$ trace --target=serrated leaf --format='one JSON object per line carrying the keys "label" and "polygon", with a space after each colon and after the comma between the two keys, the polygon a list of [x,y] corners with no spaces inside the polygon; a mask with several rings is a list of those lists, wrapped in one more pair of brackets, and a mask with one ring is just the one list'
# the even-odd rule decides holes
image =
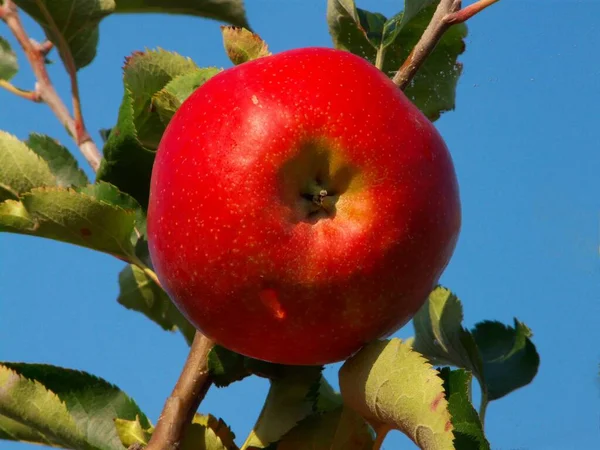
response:
{"label": "serrated leaf", "polygon": [[373,448],[374,438],[368,425],[363,418],[351,409],[340,407],[325,413],[312,415],[302,421],[285,435],[276,446],[275,450],[302,450],[306,449],[317,450],[369,450]]}
{"label": "serrated leaf", "polygon": [[385,432],[391,428],[400,430],[410,438],[422,449],[454,449],[452,427],[441,380],[436,372],[424,358],[399,339],[374,342],[366,346],[344,363],[339,373],[341,393],[345,404],[359,413],[379,432]]}
{"label": "serrated leaf", "polygon": [[135,420],[115,419],[115,426],[117,434],[122,444],[127,448],[135,444],[147,445],[150,439],[153,430],[152,426],[150,429],[144,429],[138,415]]}
{"label": "serrated leaf", "polygon": [[165,126],[169,123],[176,111],[191,93],[222,70],[214,67],[208,68],[201,68],[178,76],[174,78],[162,89],[153,96],[152,102]]}
{"label": "serrated leaf", "polygon": [[258,34],[253,33],[245,28],[228,26],[221,27],[223,39],[225,49],[230,60],[236,65],[263,57],[273,54],[269,51],[267,44],[262,40]]}
{"label": "serrated leaf", "polygon": [[133,120],[133,110],[131,94],[126,88],[119,112],[117,125],[111,129],[110,135],[103,148],[103,158],[97,174],[97,180],[104,181],[117,186],[120,190],[129,194],[138,201],[143,208],[147,209],[149,192],[150,178],[155,155],[153,151],[146,150],[139,141]]}
{"label": "serrated leaf", "polygon": [[440,376],[444,381],[444,388],[448,402],[448,407],[451,417],[455,439],[454,444],[457,449],[462,450],[490,450],[490,445],[485,437],[482,424],[476,411],[473,407],[469,399],[469,395],[472,378],[471,374],[463,369],[455,370],[451,370],[447,367],[440,369]]}
{"label": "serrated leaf", "polygon": [[132,265],[128,265],[120,272],[119,277],[120,294],[117,301],[128,309],[140,312],[166,330],[171,331],[180,330],[189,344],[192,342],[196,330],[179,311],[172,302],[164,290],[146,275],[143,270],[136,266]]}
{"label": "serrated leaf", "polygon": [[312,367],[284,366],[282,375],[278,378],[272,379],[268,395],[258,420],[248,437],[245,446],[264,448],[270,444],[277,441],[290,430],[300,421],[312,414],[316,409],[316,397],[311,394],[316,384],[324,380],[321,375],[322,367]]}
{"label": "serrated leaf", "polygon": [[78,70],[87,65],[95,58],[99,35],[98,26],[100,20],[114,11],[115,7],[115,0],[15,0],[16,4],[31,16],[37,22],[42,26],[48,39],[55,44],[58,49],[62,59],[66,60],[60,48],[61,34],[68,46]]}
{"label": "serrated leaf", "polygon": [[245,363],[245,357],[216,344],[210,351],[208,355],[208,367],[214,383],[217,387],[225,387],[232,383],[240,380],[250,375]]}
{"label": "serrated leaf", "polygon": [[[72,189],[58,188],[37,188],[21,196],[22,207],[13,202],[0,208],[0,231],[7,231],[16,233],[48,238],[81,246],[111,254],[125,260],[130,259],[135,252],[131,238],[135,224],[136,212],[119,207]],[[28,214],[24,214],[23,208]]]}
{"label": "serrated leaf", "polygon": [[[86,373],[43,364],[1,363],[0,370],[0,414],[25,426],[30,430],[29,437],[35,437],[36,433],[42,435],[44,439],[36,442],[44,444],[49,443],[66,448],[112,450],[121,450],[122,446],[113,423],[115,418],[130,419],[138,417],[147,428],[150,424],[133,400],[112,384]],[[6,428],[7,422],[1,422]]]}
{"label": "serrated leaf", "polygon": [[[186,429],[186,431],[180,446],[181,450],[239,450],[234,442],[235,436],[231,430],[222,420],[210,415],[205,415],[195,414],[190,425]],[[143,425],[136,420],[120,420],[116,425],[123,444],[128,447],[134,444],[138,444],[147,445],[155,428],[150,427],[144,428]]]}
{"label": "serrated leaf", "polygon": [[222,419],[219,419],[210,414],[206,415],[195,414],[192,424],[183,441],[182,446],[182,450],[216,450],[220,449],[227,450],[238,450],[234,441],[235,435]]}
{"label": "serrated leaf", "polygon": [[249,28],[246,18],[243,0],[117,0],[116,12],[129,13],[142,13],[146,12],[151,13],[171,13],[192,15],[209,18],[230,23],[234,25]]}
{"label": "serrated leaf", "polygon": [[78,427],[63,401],[54,393],[48,390],[43,384],[26,378],[18,372],[0,364],[0,414],[4,439],[13,436],[23,436],[29,439],[34,439],[39,436],[39,440],[29,442],[48,443],[65,448],[78,448],[85,449],[89,448],[81,431]]}
{"label": "serrated leaf", "polygon": [[463,312],[460,300],[449,289],[439,286],[429,296],[425,303],[413,318],[413,324],[415,331],[415,339],[412,345],[415,350],[424,355],[436,364],[457,366],[471,371],[481,381],[483,377],[483,364],[473,336],[462,327]]}
{"label": "serrated leaf", "polygon": [[482,356],[485,382],[488,394],[488,400],[494,400],[502,397],[513,391],[530,383],[534,378],[538,370],[540,359],[536,349],[530,338],[533,334],[524,324],[515,319],[514,328],[495,321],[487,321],[476,324],[472,332],[473,336]]}
{"label": "serrated leaf", "polygon": [[8,199],[16,200],[22,194],[38,187],[47,186],[55,186],[57,182],[47,163],[26,145],[14,136],[6,132],[0,131],[0,201]]}
{"label": "serrated leaf", "polygon": [[[354,0],[329,0],[327,15],[330,32],[336,48],[349,51],[376,63],[378,51],[382,54],[383,60],[380,65],[385,74],[392,77],[401,66],[429,23],[438,3],[425,0],[406,1],[404,12],[387,19],[382,16],[356,8]],[[462,67],[457,61],[458,56],[464,51],[464,39],[468,31],[464,24],[458,24],[450,28],[427,59],[409,86],[405,89],[405,93],[430,120],[436,120],[442,112],[453,109],[455,104],[455,89]]]}
{"label": "serrated leaf", "polygon": [[18,66],[17,57],[15,53],[12,49],[9,43],[4,38],[0,37],[0,80],[10,80],[18,71]]}
{"label": "serrated leaf", "polygon": [[86,175],[80,168],[76,160],[68,149],[63,146],[57,141],[45,135],[31,133],[25,144],[45,161],[56,179],[57,184],[62,187],[79,186],[83,186],[90,183]]}
{"label": "serrated leaf", "polygon": [[103,150],[104,157],[97,174],[97,179],[114,184],[122,191],[131,195],[146,209],[148,201],[151,172],[156,150],[165,128],[160,115],[152,103],[153,96],[177,76],[198,70],[197,66],[188,58],[159,49],[145,52],[137,52],[127,58],[124,68],[124,93],[116,126],[112,128]]}

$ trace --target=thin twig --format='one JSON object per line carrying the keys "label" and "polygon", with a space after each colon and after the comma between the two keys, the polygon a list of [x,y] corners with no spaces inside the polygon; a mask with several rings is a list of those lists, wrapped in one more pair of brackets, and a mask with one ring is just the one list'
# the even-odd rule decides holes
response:
{"label": "thin twig", "polygon": [[[101,159],[99,150],[86,131],[82,121],[78,123],[74,120],[66,106],[57,93],[49,77],[45,63],[45,56],[52,47],[48,43],[38,44],[30,39],[23,26],[16,6],[12,0],[5,0],[0,7],[0,17],[7,25],[23,49],[36,78],[36,90],[40,100],[47,104],[60,121],[68,130],[93,170],[97,172]],[[74,90],[73,96],[79,98],[78,90]],[[76,116],[81,114],[80,107],[76,112]]]}
{"label": "thin twig", "polygon": [[73,113],[75,124],[76,136],[76,141],[78,145],[90,140],[90,136],[85,127],[84,120],[82,114],[77,75],[77,68],[68,44],[49,11],[46,7],[45,3],[39,0],[35,0],[36,4],[42,13],[48,25],[52,29],[57,40],[56,44],[61,56],[66,70],[70,78],[73,107]]}
{"label": "thin twig", "polygon": [[196,332],[186,363],[172,393],[165,403],[164,407],[146,450],[175,450],[179,448],[186,429],[190,423],[201,401],[212,383],[208,368],[207,361],[208,354],[213,346],[213,342],[199,332]]}
{"label": "thin twig", "polygon": [[16,95],[29,100],[36,102],[40,102],[41,100],[38,93],[35,91],[29,91],[21,89],[13,85],[9,82],[5,80],[0,79],[0,87]]}
{"label": "thin twig", "polygon": [[393,79],[394,83],[404,90],[417,73],[419,69],[438,43],[446,31],[454,24],[462,23],[489,6],[500,0],[480,0],[473,4],[462,9],[462,0],[441,0],[429,24],[423,34],[402,65],[396,74]]}

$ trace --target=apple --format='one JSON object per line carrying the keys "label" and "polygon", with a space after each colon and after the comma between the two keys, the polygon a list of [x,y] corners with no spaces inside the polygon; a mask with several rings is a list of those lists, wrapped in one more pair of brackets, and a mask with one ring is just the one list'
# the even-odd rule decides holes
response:
{"label": "apple", "polygon": [[322,48],[304,48],[261,58],[221,72],[192,93],[176,112],[162,137],[153,168],[148,215],[149,250],[157,275],[172,300],[196,328],[222,346],[244,355],[272,362],[295,365],[318,365],[344,360],[372,340],[388,336],[410,320],[435,286],[454,250],[462,221],[455,169],[445,143],[432,124],[384,74],[366,60],[348,52]]}

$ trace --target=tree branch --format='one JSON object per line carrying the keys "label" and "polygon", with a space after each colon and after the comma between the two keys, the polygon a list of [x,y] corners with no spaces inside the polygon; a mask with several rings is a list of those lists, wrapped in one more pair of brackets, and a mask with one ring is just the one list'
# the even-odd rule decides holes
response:
{"label": "tree branch", "polygon": [[45,63],[45,56],[51,48],[51,44],[47,43],[39,44],[31,40],[24,29],[16,6],[12,0],[5,0],[0,7],[0,17],[7,25],[24,51],[36,78],[36,92],[40,100],[47,104],[59,120],[68,130],[93,170],[97,171],[102,157],[97,147],[90,137],[86,130],[81,117],[81,110],[79,100],[79,95],[75,73],[67,69],[71,78],[74,101],[74,108],[76,120],[73,119],[68,109],[58,95],[49,77]]}
{"label": "tree branch", "polygon": [[179,448],[186,429],[190,423],[201,401],[212,383],[208,368],[207,360],[208,354],[214,345],[212,341],[204,336],[200,332],[196,332],[187,360],[180,376],[170,396],[167,400],[146,450],[175,450]]}
{"label": "tree branch", "polygon": [[499,0],[478,0],[477,2],[462,9],[462,0],[441,0],[429,24],[421,37],[394,77],[393,82],[404,90],[416,74],[426,59],[431,53],[444,34],[452,25],[464,22],[476,14]]}

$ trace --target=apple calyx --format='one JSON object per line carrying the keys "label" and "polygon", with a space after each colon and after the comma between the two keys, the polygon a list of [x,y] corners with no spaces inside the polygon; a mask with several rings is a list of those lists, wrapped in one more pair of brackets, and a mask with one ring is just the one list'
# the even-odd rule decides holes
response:
{"label": "apple calyx", "polygon": [[328,190],[320,185],[322,184],[317,180],[308,187],[305,191],[301,193],[301,197],[310,203],[307,216],[311,219],[315,219],[328,217],[332,217],[335,212],[335,204],[339,196],[330,190]]}

